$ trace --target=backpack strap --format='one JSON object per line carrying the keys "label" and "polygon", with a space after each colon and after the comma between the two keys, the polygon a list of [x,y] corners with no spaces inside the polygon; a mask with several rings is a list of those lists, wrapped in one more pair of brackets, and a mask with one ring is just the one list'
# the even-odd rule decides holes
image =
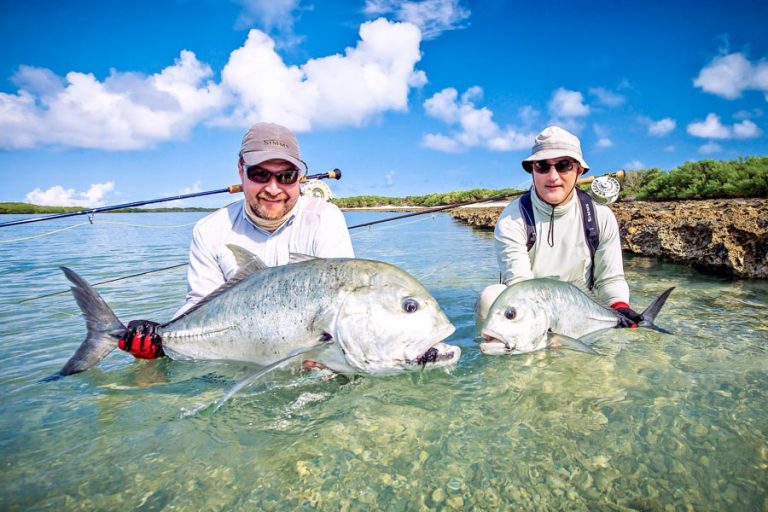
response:
{"label": "backpack strap", "polygon": [[536,231],[534,219],[533,208],[530,190],[520,197],[519,206],[521,214],[526,226],[527,240],[526,247],[529,252],[534,245],[536,240]]}
{"label": "backpack strap", "polygon": [[581,206],[583,227],[586,241],[590,254],[591,260],[590,275],[587,284],[588,288],[592,290],[594,286],[595,253],[599,245],[600,240],[599,227],[597,221],[594,202],[590,195],[577,187],[576,190]]}

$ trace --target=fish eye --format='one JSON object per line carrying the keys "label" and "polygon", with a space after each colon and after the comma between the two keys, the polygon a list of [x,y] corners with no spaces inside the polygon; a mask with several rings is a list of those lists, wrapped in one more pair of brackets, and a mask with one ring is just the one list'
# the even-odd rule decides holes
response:
{"label": "fish eye", "polygon": [[515,319],[517,312],[516,314],[516,309],[512,307],[510,307],[505,310],[504,315],[508,320],[512,320]]}
{"label": "fish eye", "polygon": [[407,313],[413,313],[417,311],[419,307],[418,301],[412,298],[407,298],[403,300],[401,305],[403,310]]}

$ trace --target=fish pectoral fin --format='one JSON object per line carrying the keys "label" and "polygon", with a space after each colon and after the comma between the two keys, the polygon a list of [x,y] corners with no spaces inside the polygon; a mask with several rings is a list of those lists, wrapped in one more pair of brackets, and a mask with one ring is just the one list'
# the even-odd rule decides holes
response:
{"label": "fish pectoral fin", "polygon": [[325,339],[321,339],[316,343],[304,348],[298,348],[292,351],[286,356],[261,368],[255,372],[239,382],[234,386],[222,397],[214,403],[214,408],[212,412],[216,412],[224,403],[236,393],[259,378],[284,365],[288,362],[295,358],[320,347],[327,344],[332,343],[332,338]]}
{"label": "fish pectoral fin", "polygon": [[589,346],[577,339],[564,335],[549,331],[547,335],[547,348],[565,348],[582,352],[593,355],[602,355]]}

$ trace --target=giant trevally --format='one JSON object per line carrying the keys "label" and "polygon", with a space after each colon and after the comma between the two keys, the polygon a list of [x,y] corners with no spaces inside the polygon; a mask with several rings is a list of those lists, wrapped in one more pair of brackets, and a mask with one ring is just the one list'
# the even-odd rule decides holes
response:
{"label": "giant trevally", "polygon": [[[481,327],[481,334],[485,341],[479,346],[483,354],[519,354],[552,348],[569,348],[595,354],[594,350],[578,338],[603,329],[617,327],[621,316],[616,310],[599,305],[573,284],[552,279],[540,278],[518,282],[505,289],[494,302],[485,321]],[[644,319],[638,326],[652,328],[664,332],[653,324],[656,316],[675,287],[665,290],[642,314]]]}
{"label": "giant trevally", "polygon": [[[292,264],[269,268],[256,256],[241,247],[229,245],[237,259],[239,270],[233,278],[182,315],[157,327],[164,353],[172,359],[189,360],[234,360],[273,366],[300,354],[338,373],[387,374],[427,367],[445,367],[458,362],[461,349],[441,342],[456,330],[430,293],[413,277],[401,269],[383,262],[360,259],[323,259],[294,255]],[[61,267],[72,285],[71,290],[86,319],[87,338],[56,376],[64,376],[84,371],[94,366],[116,348],[127,329],[93,288],[72,270]]]}

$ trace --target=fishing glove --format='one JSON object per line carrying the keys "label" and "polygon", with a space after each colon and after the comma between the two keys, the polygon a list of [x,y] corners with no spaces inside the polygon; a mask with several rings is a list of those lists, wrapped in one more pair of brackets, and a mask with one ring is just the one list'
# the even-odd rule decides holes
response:
{"label": "fishing glove", "polygon": [[118,343],[119,348],[131,354],[138,359],[155,359],[164,355],[161,343],[161,338],[156,332],[156,327],[160,324],[147,320],[134,320],[128,323],[126,331]]}
{"label": "fishing glove", "polygon": [[611,308],[617,311],[620,315],[617,327],[624,328],[637,328],[639,323],[644,320],[643,316],[630,308],[629,305],[623,302],[618,302],[611,305]]}

